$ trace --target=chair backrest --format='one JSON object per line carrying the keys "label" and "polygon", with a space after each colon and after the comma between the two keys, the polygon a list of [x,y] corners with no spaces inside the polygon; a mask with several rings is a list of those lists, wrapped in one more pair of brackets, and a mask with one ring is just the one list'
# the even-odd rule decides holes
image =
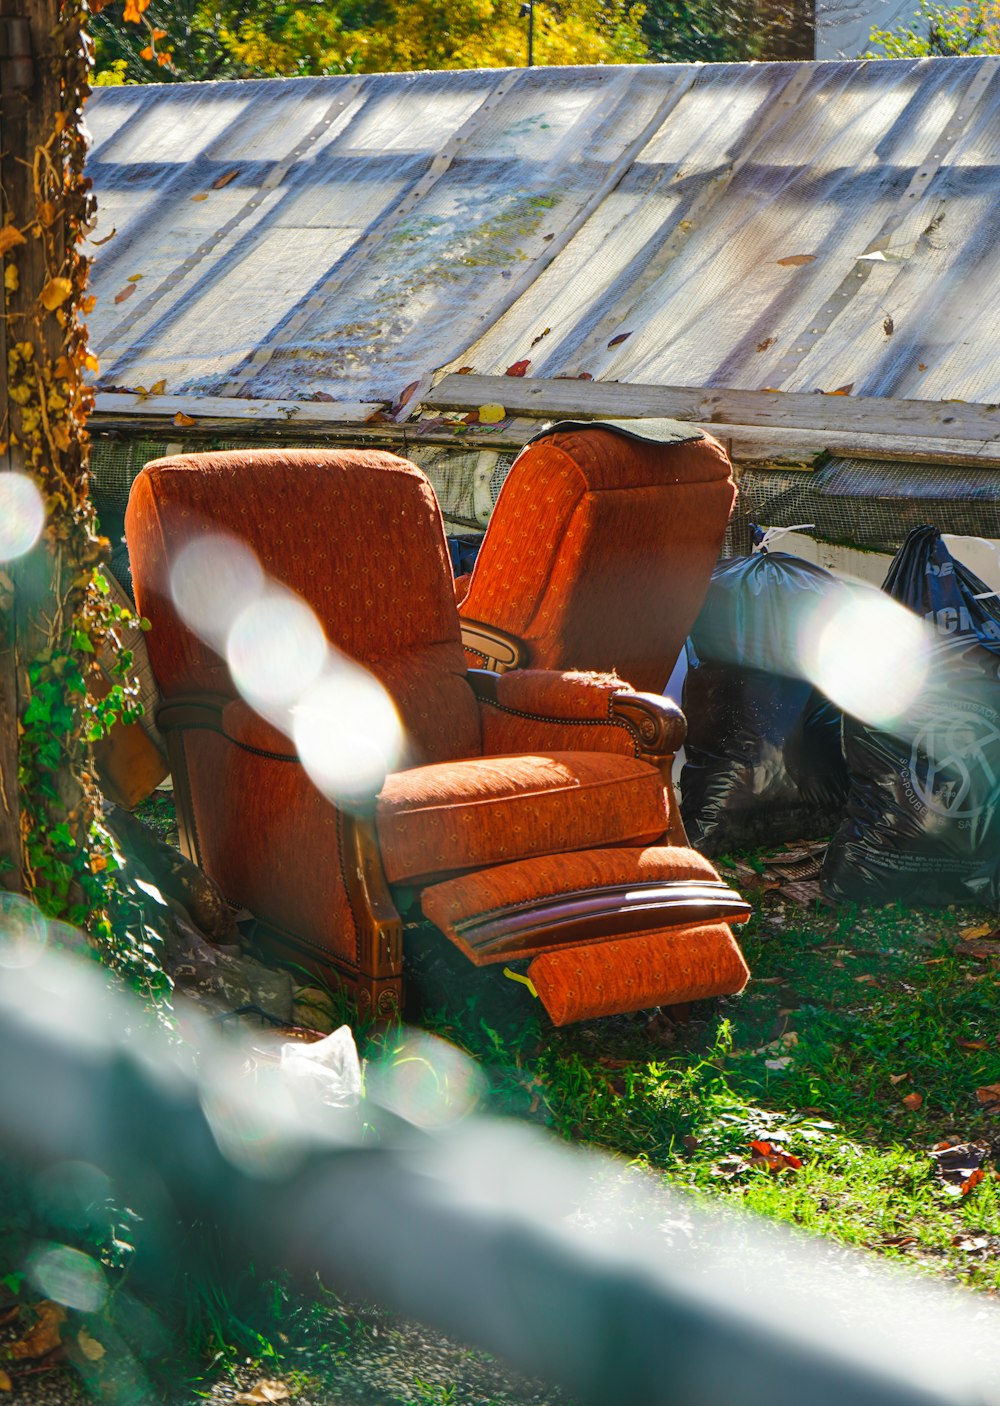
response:
{"label": "chair backrest", "polygon": [[421,469],[391,454],[374,451],[324,449],[241,451],[180,455],[151,462],[134,481],[128,506],[126,525],[138,609],[152,621],[148,651],[165,702],[179,695],[206,693],[236,696],[226,663],[187,629],[177,614],[169,588],[169,565],[188,542],[200,535],[224,532],[251,547],[265,571],[305,599],[317,614],[331,643],[375,674],[393,696],[410,743],[408,764],[475,755],[481,746],[477,706],[468,684],[443,523],[431,486]]}
{"label": "chair backrest", "polygon": [[463,618],[491,625],[517,637],[528,646],[527,667],[612,670],[639,689],[661,692],[698,612],[720,549],[735,497],[731,466],[723,447],[709,436],[673,445],[639,441],[611,430],[594,428],[552,434],[527,447],[516,459],[502,488],[460,610]]}

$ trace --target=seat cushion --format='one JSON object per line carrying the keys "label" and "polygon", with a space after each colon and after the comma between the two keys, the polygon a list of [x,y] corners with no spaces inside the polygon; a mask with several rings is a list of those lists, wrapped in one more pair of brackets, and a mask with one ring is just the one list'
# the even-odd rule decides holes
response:
{"label": "seat cushion", "polygon": [[654,931],[644,935],[544,953],[533,961],[527,974],[555,1026],[667,1004],[680,1004],[741,991],[750,974],[727,922],[718,921]]}
{"label": "seat cushion", "polygon": [[612,845],[643,845],[659,839],[667,828],[667,810],[662,781],[655,767],[632,758],[606,753],[556,752],[470,759],[415,768],[389,775],[377,801],[377,830],[386,874],[390,883],[419,882],[535,856],[554,855]]}

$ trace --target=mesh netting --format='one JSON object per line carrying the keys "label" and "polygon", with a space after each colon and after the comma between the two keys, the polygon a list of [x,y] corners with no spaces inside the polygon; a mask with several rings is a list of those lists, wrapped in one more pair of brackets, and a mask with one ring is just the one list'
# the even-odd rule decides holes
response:
{"label": "mesh netting", "polygon": [[751,546],[751,523],[769,526],[810,525],[811,535],[829,541],[894,553],[914,526],[930,524],[947,533],[1000,539],[1000,469],[945,467],[853,459],[834,460],[814,472],[765,468],[748,469],[740,474],[737,507],[727,536],[725,555],[747,554]]}

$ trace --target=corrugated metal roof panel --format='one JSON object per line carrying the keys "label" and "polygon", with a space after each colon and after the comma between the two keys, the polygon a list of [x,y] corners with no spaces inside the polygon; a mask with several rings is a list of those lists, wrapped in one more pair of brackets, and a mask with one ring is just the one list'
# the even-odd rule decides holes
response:
{"label": "corrugated metal roof panel", "polygon": [[1000,362],[992,349],[1000,319],[1000,57],[864,63],[614,67],[411,74],[98,90],[87,112],[95,139],[90,165],[101,212],[95,239],[118,232],[96,251],[92,332],[104,385],[148,387],[165,378],[169,394],[295,399],[395,400],[406,385],[450,364],[495,373],[526,357],[535,375],[588,374],[604,380],[807,390],[853,385],[856,394],[1000,401]]}

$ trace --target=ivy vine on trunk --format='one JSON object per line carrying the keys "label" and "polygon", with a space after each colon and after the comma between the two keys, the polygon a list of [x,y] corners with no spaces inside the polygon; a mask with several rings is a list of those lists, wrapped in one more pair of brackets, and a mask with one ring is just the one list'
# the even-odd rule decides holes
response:
{"label": "ivy vine on trunk", "polygon": [[[0,468],[25,475],[35,483],[45,507],[45,525],[34,549],[0,569],[0,605],[6,624],[0,656],[0,724],[16,724],[18,825],[13,827],[10,778],[2,786],[10,853],[3,883],[22,892],[46,915],[85,929],[103,960],[144,986],[163,984],[153,944],[145,940],[138,911],[117,876],[121,860],[104,825],[90,747],[118,716],[128,721],[140,712],[128,654],[118,648],[118,679],[102,699],[87,686],[96,680],[98,650],[116,636],[124,611],[111,603],[100,565],[109,545],[100,536],[89,495],[87,419],[94,399],[89,384],[98,367],[87,343],[89,261],[81,247],[94,218],[94,201],[84,169],[87,142],[82,113],[89,91],[88,7],[83,0],[33,0],[29,7],[32,66],[26,82],[3,84],[0,165],[3,205],[0,246],[3,261],[4,305],[0,417]],[[0,0],[0,17],[14,14],[13,0]]]}

